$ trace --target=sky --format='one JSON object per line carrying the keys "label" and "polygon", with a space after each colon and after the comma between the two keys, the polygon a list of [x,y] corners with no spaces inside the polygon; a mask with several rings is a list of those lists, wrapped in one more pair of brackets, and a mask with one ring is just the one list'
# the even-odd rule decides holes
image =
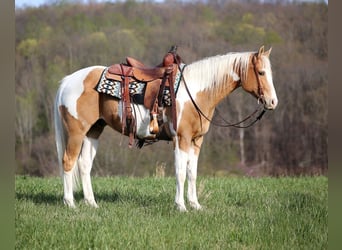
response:
{"label": "sky", "polygon": [[[26,6],[37,7],[41,5],[46,4],[53,2],[59,2],[55,0],[15,0],[15,6],[21,8]],[[97,1],[92,1],[94,2],[109,1],[111,0],[95,0]],[[88,1],[83,1],[86,2]]]}
{"label": "sky", "polygon": [[[52,3],[57,2],[62,0],[15,0],[15,6],[16,8],[20,8],[28,6],[33,7],[37,7],[44,4]],[[114,2],[117,0],[77,0],[80,2]],[[153,0],[156,2],[161,2],[164,0]],[[120,0],[122,1],[124,0]]]}
{"label": "sky", "polygon": [[[16,8],[20,8],[28,6],[33,7],[37,7],[43,4],[54,2],[58,2],[55,0],[15,0],[15,4]],[[82,0],[85,2],[107,2],[114,1],[116,0]],[[318,1],[316,0],[303,0],[301,1],[309,2]],[[164,0],[155,0],[155,2],[161,2]],[[326,3],[328,3],[328,0],[325,0]]]}
{"label": "sky", "polygon": [[32,1],[26,0],[15,0],[15,6],[18,7],[24,7],[25,5],[32,6],[38,6],[45,2],[45,0],[30,0]]}

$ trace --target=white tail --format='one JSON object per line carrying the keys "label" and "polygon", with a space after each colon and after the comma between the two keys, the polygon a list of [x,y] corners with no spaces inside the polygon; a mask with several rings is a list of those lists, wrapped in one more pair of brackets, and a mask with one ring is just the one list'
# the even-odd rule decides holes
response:
{"label": "white tail", "polygon": [[[67,85],[67,78],[64,78],[61,82],[60,86],[57,92],[54,105],[54,115],[55,135],[55,139],[57,151],[58,163],[60,169],[60,173],[63,179],[64,176],[63,165],[63,158],[64,152],[66,148],[66,132],[63,123],[59,108],[62,104],[62,97],[65,85]],[[76,161],[71,171],[72,179],[73,189],[73,191],[75,187],[79,186],[79,173],[77,161]]]}
{"label": "white tail", "polygon": [[57,92],[54,105],[54,117],[55,133],[55,137],[57,152],[58,162],[61,173],[63,172],[63,165],[62,160],[65,148],[65,141],[64,128],[62,123],[62,119],[60,113],[59,108],[61,101],[62,84],[61,84]]}

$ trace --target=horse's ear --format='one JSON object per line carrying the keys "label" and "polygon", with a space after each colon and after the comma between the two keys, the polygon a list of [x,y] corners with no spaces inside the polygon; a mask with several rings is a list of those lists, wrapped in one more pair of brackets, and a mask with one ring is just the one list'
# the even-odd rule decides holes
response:
{"label": "horse's ear", "polygon": [[260,57],[264,52],[264,45],[263,45],[259,48],[258,53],[258,57]]}
{"label": "horse's ear", "polygon": [[264,55],[268,57],[269,57],[270,54],[272,50],[272,46],[268,51],[264,52]]}

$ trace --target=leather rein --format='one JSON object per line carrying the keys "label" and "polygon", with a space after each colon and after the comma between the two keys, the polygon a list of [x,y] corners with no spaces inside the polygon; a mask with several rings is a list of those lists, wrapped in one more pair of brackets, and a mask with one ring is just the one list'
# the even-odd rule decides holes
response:
{"label": "leather rein", "polygon": [[[225,123],[220,123],[216,122],[208,117],[209,116],[205,115],[198,105],[197,105],[190,92],[185,79],[183,73],[184,70],[187,65],[185,65],[181,70],[180,65],[177,61],[178,69],[180,70],[182,79],[183,79],[184,85],[189,96],[191,101],[200,117],[201,128],[202,127],[202,123],[201,116],[202,116],[208,121],[212,124],[219,127],[225,127],[246,128],[250,127],[253,125],[262,118],[266,111],[266,109],[262,108],[262,110],[258,116],[251,122],[247,125],[240,125],[243,123],[248,120],[252,117],[259,111],[260,111],[260,106],[253,112],[242,120],[238,122],[234,123],[229,122],[222,117],[217,111],[217,113],[223,121]],[[255,55],[253,55],[253,57],[252,61],[255,75],[257,80],[258,88],[258,104],[263,102],[263,98],[264,96],[262,87],[260,82],[259,73],[257,72],[255,60],[256,60]]]}

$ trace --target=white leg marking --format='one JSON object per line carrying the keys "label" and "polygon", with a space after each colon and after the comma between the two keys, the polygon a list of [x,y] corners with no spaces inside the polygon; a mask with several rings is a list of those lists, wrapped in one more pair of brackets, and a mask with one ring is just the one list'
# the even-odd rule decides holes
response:
{"label": "white leg marking", "polygon": [[176,182],[176,193],[175,202],[177,206],[178,209],[183,212],[187,211],[184,200],[184,185],[186,178],[186,168],[188,160],[188,154],[185,152],[179,149],[178,143],[178,139],[176,139],[175,152],[175,162]]}
{"label": "white leg marking", "polygon": [[73,192],[73,175],[74,167],[72,170],[68,172],[64,171],[63,174],[64,195],[64,204],[72,208],[74,208],[76,207],[74,203]]}
{"label": "white leg marking", "polygon": [[78,159],[78,163],[81,179],[83,190],[85,202],[89,205],[97,208],[98,206],[95,201],[92,186],[90,173],[91,173],[92,164],[95,156],[98,145],[98,140],[96,139],[85,137],[83,141],[82,149]]}
{"label": "white leg marking", "polygon": [[199,156],[195,155],[193,148],[189,152],[189,162],[187,167],[188,185],[188,199],[191,207],[197,210],[199,210],[202,208],[198,201],[196,187],[197,173],[197,169],[198,157]]}

